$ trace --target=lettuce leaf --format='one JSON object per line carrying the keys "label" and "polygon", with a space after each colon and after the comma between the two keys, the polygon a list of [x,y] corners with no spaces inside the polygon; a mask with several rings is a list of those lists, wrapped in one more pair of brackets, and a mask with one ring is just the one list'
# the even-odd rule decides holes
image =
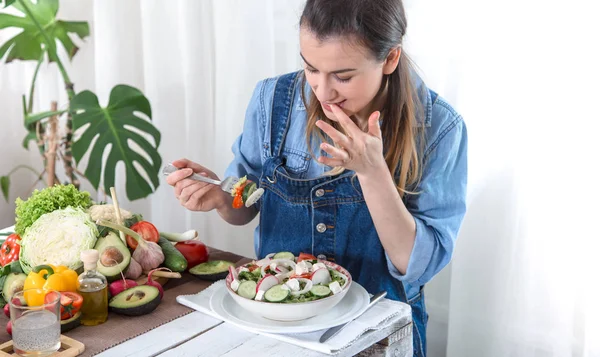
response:
{"label": "lettuce leaf", "polygon": [[15,232],[22,237],[25,233],[26,229],[32,225],[38,218],[47,213],[68,207],[88,209],[87,208],[93,204],[89,192],[83,191],[79,191],[73,184],[63,185],[56,185],[39,190],[36,189],[28,199],[24,201],[19,198],[16,199],[16,211]]}

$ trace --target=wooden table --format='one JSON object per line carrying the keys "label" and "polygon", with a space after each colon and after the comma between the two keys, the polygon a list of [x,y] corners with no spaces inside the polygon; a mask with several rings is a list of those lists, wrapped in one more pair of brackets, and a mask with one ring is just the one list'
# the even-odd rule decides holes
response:
{"label": "wooden table", "polygon": [[[102,357],[117,356],[121,357],[130,356],[232,356],[296,356],[319,357],[327,355],[246,331],[202,313],[189,309],[189,313],[95,355]],[[335,356],[412,356],[412,325],[409,315],[397,323],[384,329],[367,333],[349,347],[341,351]],[[174,299],[185,284],[200,284],[192,281],[171,281],[165,285],[165,297],[170,296],[169,301],[165,298],[161,304],[177,304]],[[237,262],[238,266],[251,260],[228,252],[210,249],[211,259],[225,259]],[[89,337],[91,331],[78,328],[65,335],[80,340]],[[110,315],[108,320],[113,326],[122,328],[132,320],[120,320],[116,315],[112,320]],[[202,283],[195,292],[198,292],[207,287],[210,283]],[[85,351],[82,356],[90,356]],[[94,336],[96,342],[99,336]]]}

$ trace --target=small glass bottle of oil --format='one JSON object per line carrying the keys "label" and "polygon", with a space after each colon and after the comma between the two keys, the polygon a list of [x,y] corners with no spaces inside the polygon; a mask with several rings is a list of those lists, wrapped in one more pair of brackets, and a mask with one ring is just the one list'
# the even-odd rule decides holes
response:
{"label": "small glass bottle of oil", "polygon": [[81,325],[92,326],[102,324],[107,320],[108,314],[108,286],[106,277],[97,271],[97,264],[99,257],[98,251],[93,249],[81,251],[80,257],[84,265],[84,273],[79,275],[78,286],[78,291],[83,298],[83,303],[81,309]]}

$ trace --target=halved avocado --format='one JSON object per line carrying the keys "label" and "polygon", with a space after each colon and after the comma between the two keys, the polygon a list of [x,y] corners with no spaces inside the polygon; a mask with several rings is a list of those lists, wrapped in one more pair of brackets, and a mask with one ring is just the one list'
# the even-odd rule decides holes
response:
{"label": "halved avocado", "polygon": [[147,314],[153,311],[159,305],[161,300],[159,291],[157,287],[146,285],[140,285],[125,290],[110,299],[109,306],[113,312],[124,315],[133,316],[138,316]]}
{"label": "halved avocado", "polygon": [[23,273],[17,273],[13,272],[6,276],[2,289],[2,293],[6,302],[10,301],[11,297],[16,293],[23,290],[25,281],[27,277],[27,275]]}
{"label": "halved avocado", "polygon": [[121,278],[121,272],[126,272],[131,260],[131,254],[129,250],[117,234],[113,232],[109,232],[105,237],[99,237],[94,248],[99,252],[99,260],[97,266],[97,270],[106,277],[109,282],[111,282]]}
{"label": "halved avocado", "polygon": [[201,279],[214,281],[224,279],[228,274],[230,265],[231,266],[235,267],[235,264],[231,262],[222,260],[214,260],[199,264],[193,267],[188,272]]}
{"label": "halved avocado", "polygon": [[60,322],[61,329],[61,333],[64,333],[69,331],[77,327],[81,324],[81,311],[78,311],[74,316],[68,319],[62,320]]}

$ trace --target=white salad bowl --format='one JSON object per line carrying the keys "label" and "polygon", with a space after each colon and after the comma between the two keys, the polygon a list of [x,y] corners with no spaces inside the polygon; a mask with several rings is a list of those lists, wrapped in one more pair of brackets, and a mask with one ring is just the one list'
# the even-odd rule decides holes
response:
{"label": "white salad bowl", "polygon": [[[277,303],[265,301],[258,301],[246,298],[237,294],[231,287],[233,279],[231,272],[226,278],[226,286],[229,294],[237,304],[249,311],[268,319],[279,321],[295,321],[304,320],[324,313],[328,311],[338,304],[344,297],[348,291],[352,283],[352,278],[350,273],[341,266],[331,262],[323,260],[318,260],[329,268],[333,269],[342,274],[348,279],[340,292],[327,297],[312,301],[292,303],[291,302],[283,303]],[[235,269],[238,274],[244,266],[240,266]]]}

